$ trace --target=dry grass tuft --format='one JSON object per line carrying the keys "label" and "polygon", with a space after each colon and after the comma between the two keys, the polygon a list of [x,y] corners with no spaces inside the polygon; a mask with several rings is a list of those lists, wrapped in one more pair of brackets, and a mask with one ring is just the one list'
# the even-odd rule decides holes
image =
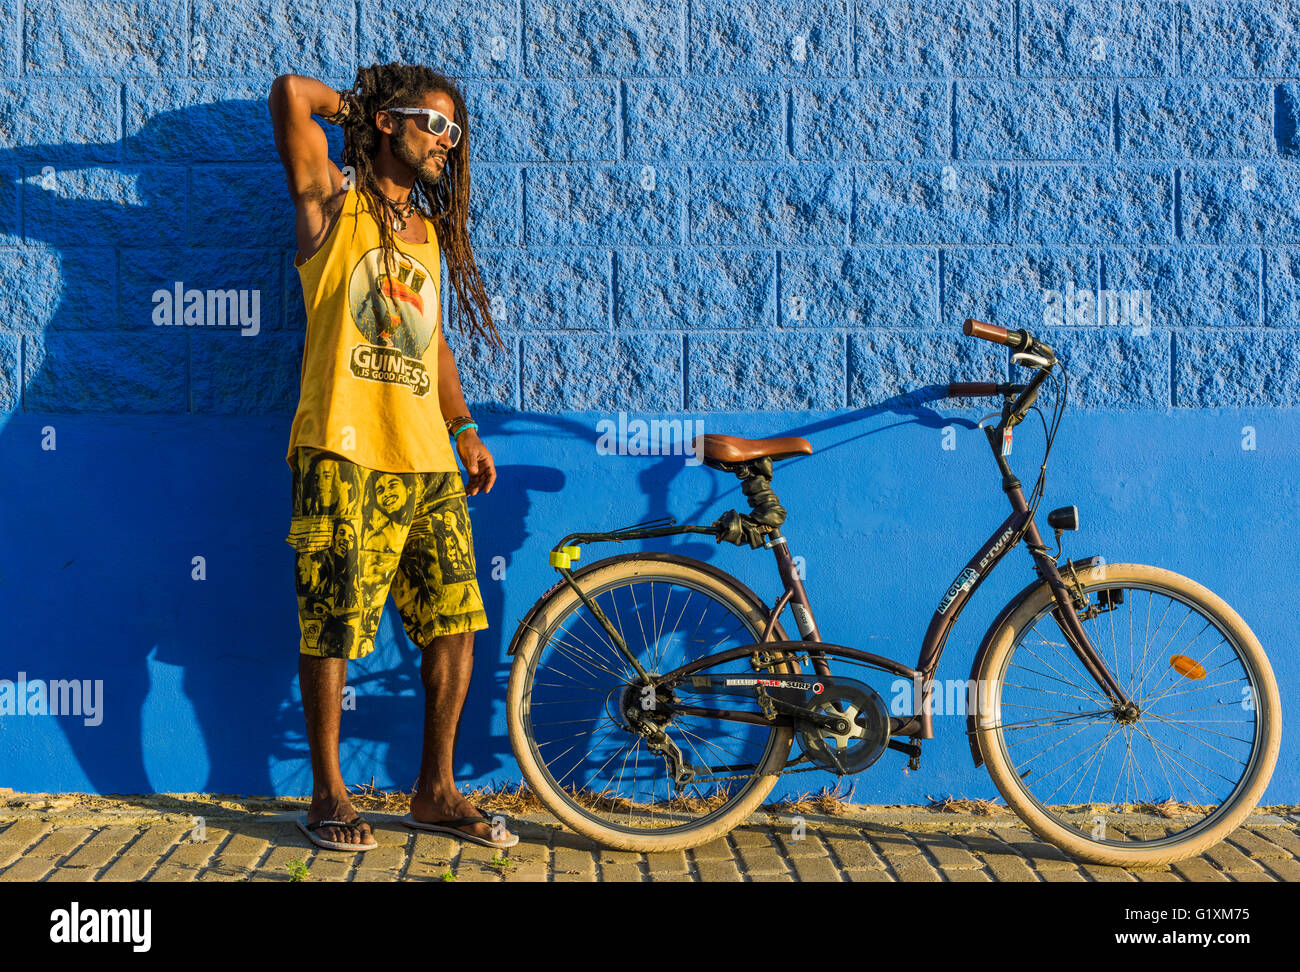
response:
{"label": "dry grass tuft", "polygon": [[986,816],[994,815],[1004,810],[997,804],[996,800],[959,798],[949,797],[939,800],[927,795],[927,799],[932,802],[925,808],[934,812]]}
{"label": "dry grass tuft", "polygon": [[817,793],[806,792],[764,805],[764,809],[777,813],[813,813],[830,816],[842,814],[847,810],[855,791],[855,784],[850,786],[847,793],[840,792],[844,781],[838,781],[833,787],[827,786]]}

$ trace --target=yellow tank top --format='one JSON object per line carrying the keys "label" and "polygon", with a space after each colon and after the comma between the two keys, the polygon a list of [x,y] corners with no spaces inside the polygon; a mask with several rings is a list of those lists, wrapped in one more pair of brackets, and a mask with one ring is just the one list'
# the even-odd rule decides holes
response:
{"label": "yellow tank top", "polygon": [[396,239],[397,263],[385,277],[378,225],[357,190],[347,192],[342,211],[321,248],[304,263],[295,262],[302,283],[307,320],[299,403],[292,423],[287,459],[291,466],[297,446],[311,446],[337,454],[367,468],[391,472],[454,471],[458,468],[440,408],[438,389],[438,340],[441,323],[440,250],[433,224],[425,220],[429,242],[417,245]]}

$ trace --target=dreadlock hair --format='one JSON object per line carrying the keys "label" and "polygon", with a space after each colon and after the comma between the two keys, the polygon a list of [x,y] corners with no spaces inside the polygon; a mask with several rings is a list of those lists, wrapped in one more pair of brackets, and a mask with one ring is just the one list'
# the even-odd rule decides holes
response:
{"label": "dreadlock hair", "polygon": [[[344,163],[355,171],[354,183],[364,203],[378,221],[386,272],[395,267],[395,246],[393,230],[385,213],[390,207],[378,187],[373,164],[383,136],[374,122],[377,111],[406,106],[435,90],[447,94],[453,102],[456,122],[463,130],[459,142],[447,154],[442,178],[432,187],[417,175],[410,198],[417,212],[433,222],[454,289],[453,323],[463,333],[462,319],[468,317],[468,332],[485,337],[498,348],[505,347],[492,321],[487,296],[476,265],[466,226],[470,191],[469,149],[471,130],[464,100],[453,80],[424,66],[393,63],[358,69],[352,91],[342,93],[354,108],[344,122]],[[403,134],[408,117],[394,114],[395,136]]]}

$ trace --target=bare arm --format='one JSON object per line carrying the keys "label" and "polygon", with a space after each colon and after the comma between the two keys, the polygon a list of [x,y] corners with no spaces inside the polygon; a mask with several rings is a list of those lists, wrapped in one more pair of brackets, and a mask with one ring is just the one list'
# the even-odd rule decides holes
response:
{"label": "bare arm", "polygon": [[332,115],[342,106],[338,92],[315,79],[296,75],[285,75],[276,78],[271,87],[268,102],[277,149],[285,169],[289,192],[296,208],[299,257],[304,261],[317,251],[325,239],[341,207],[343,176],[337,165],[330,159],[325,132],[311,115]]}
{"label": "bare arm", "polygon": [[[473,428],[460,434],[456,440],[456,448],[468,474],[467,495],[490,491],[497,478],[493,458]],[[468,415],[469,409],[464,398],[454,357],[440,327],[438,352],[439,398],[440,408],[445,419]]]}

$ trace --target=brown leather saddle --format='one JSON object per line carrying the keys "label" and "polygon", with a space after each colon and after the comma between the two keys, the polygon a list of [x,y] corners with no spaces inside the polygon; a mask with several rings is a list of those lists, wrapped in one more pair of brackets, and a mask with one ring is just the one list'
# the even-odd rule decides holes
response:
{"label": "brown leather saddle", "polygon": [[809,442],[801,437],[789,437],[758,439],[751,439],[715,434],[705,434],[695,441],[694,448],[707,464],[731,464],[748,462],[765,458],[779,460],[798,455],[811,455],[813,450]]}

